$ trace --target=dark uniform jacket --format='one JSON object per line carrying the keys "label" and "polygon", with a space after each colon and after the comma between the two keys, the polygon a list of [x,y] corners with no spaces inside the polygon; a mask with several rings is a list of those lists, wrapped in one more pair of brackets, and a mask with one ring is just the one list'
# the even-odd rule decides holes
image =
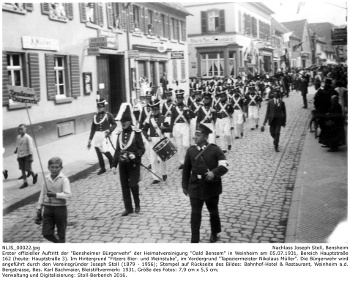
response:
{"label": "dark uniform jacket", "polygon": [[[116,123],[112,114],[107,112],[101,112],[94,115],[92,123],[90,135],[89,140],[92,140],[96,131],[100,131],[102,132],[108,130],[109,130],[111,134],[116,127]],[[104,121],[100,124],[95,124],[95,119],[97,123],[100,123],[104,118]],[[106,119],[105,117],[106,114]]]}
{"label": "dark uniform jacket", "polygon": [[199,124],[204,119],[205,119],[204,123],[209,123],[216,122],[216,112],[210,112],[209,117],[210,118],[206,118],[206,113],[204,112],[204,108],[207,111],[211,111],[211,106],[202,105],[198,112],[197,119],[197,124]]}
{"label": "dark uniform jacket", "polygon": [[270,125],[273,119],[276,118],[278,123],[283,126],[286,124],[286,119],[287,117],[285,104],[282,100],[278,100],[277,105],[275,103],[275,99],[270,99],[267,106],[266,116],[265,114],[264,125],[268,120],[269,125]]}
{"label": "dark uniform jacket", "polygon": [[[182,177],[182,188],[187,190],[189,197],[206,200],[212,197],[220,195],[222,192],[222,184],[221,177],[228,172],[227,166],[226,157],[220,148],[216,144],[207,144],[208,147],[196,160],[196,156],[201,152],[196,145],[191,146],[187,151],[185,158]],[[215,176],[213,181],[209,182],[205,181],[205,175],[208,171],[208,170],[213,172]],[[198,178],[202,176],[202,180]]]}
{"label": "dark uniform jacket", "polygon": [[219,102],[216,106],[215,108],[217,112],[216,113],[216,117],[220,119],[228,117],[231,117],[233,113],[233,109],[232,105],[227,102],[224,103],[224,104],[221,102]]}
{"label": "dark uniform jacket", "polygon": [[[155,118],[152,114],[150,118],[150,119],[146,119],[143,127],[142,132],[146,138],[151,137],[163,137],[156,132],[159,131],[155,129],[152,124],[151,119],[155,119],[155,123],[158,127],[161,132],[161,133],[170,132],[171,132],[171,128],[169,123],[169,126],[162,130],[161,128],[164,124],[165,117],[163,115],[159,115],[156,117]],[[148,131],[149,129],[149,133],[148,135]]]}
{"label": "dark uniform jacket", "polygon": [[140,116],[139,127],[141,130],[144,124],[144,122],[148,116],[147,113],[150,114],[151,114],[151,108],[147,105],[143,107],[142,110],[142,111]]}
{"label": "dark uniform jacket", "polygon": [[[171,121],[171,125],[172,129],[175,123],[175,120],[178,119],[176,122],[177,123],[189,123],[191,118],[189,110],[184,110],[182,109],[186,106],[183,104],[179,105],[179,104],[175,106],[174,106],[172,110]],[[183,112],[183,117],[177,118],[179,115],[177,108],[178,108],[180,112]]]}
{"label": "dark uniform jacket", "polygon": [[200,108],[202,105],[202,103],[200,102],[195,102],[191,104],[190,108],[190,112],[191,118],[196,118],[200,109]]}
{"label": "dark uniform jacket", "polygon": [[132,152],[136,157],[134,161],[135,162],[141,162],[141,158],[145,151],[145,149],[141,134],[141,130],[135,130],[130,127],[130,128],[124,130],[118,134],[116,145],[116,149],[115,152],[112,166],[116,168],[119,162],[120,152],[124,152],[119,143],[121,138],[122,143],[125,145],[129,142],[130,137],[132,136],[134,131],[134,136],[132,140],[131,145],[125,149],[124,150],[128,152]]}
{"label": "dark uniform jacket", "polygon": [[[176,105],[172,102],[168,103],[169,102],[165,102],[164,104],[163,102],[161,113],[165,118],[167,117],[171,117],[172,112],[172,108]],[[167,107],[168,105],[168,109]]]}
{"label": "dark uniform jacket", "polygon": [[[247,106],[260,106],[260,102],[261,104],[262,98],[254,91],[255,92],[251,92],[249,91],[246,96],[247,104]],[[255,95],[255,99],[254,97]]]}

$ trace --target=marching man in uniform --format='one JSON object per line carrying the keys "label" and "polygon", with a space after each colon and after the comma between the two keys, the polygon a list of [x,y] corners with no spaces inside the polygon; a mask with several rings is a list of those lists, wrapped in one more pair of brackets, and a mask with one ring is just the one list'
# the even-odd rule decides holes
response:
{"label": "marching man in uniform", "polygon": [[121,117],[122,130],[118,135],[113,162],[113,173],[116,174],[116,168],[119,163],[119,171],[120,179],[125,210],[122,214],[122,216],[126,216],[134,211],[132,204],[130,191],[132,193],[135,206],[135,213],[139,213],[140,209],[139,188],[141,158],[145,151],[141,133],[141,130],[134,130],[131,125],[136,124],[136,120],[133,115],[131,106],[127,106],[120,109],[120,113]]}
{"label": "marching man in uniform", "polygon": [[231,139],[230,120],[233,112],[233,108],[232,107],[227,101],[227,96],[226,91],[221,91],[220,96],[221,94],[220,101],[216,106],[216,118],[217,116],[216,122],[217,134],[219,137],[221,145],[221,147],[224,153],[226,153],[226,148],[231,151]]}
{"label": "marching man in uniform", "polygon": [[[172,101],[173,91],[172,93],[173,89],[171,88],[170,87],[166,93],[166,101],[162,104],[162,108],[161,113],[164,117],[164,126],[170,126],[171,122],[171,116],[173,107],[175,106],[173,100]],[[170,133],[165,133],[165,136],[169,138],[170,137]]]}
{"label": "marching man in uniform", "polygon": [[201,95],[202,91],[198,89],[198,90],[195,91],[195,101],[189,106],[190,110],[191,118],[190,124],[191,142],[192,144],[194,140],[197,123],[197,116],[202,103],[201,104],[202,99]]}
{"label": "marching man in uniform", "polygon": [[111,169],[112,167],[113,158],[109,150],[109,139],[108,139],[110,135],[116,127],[116,123],[112,114],[105,111],[105,107],[108,103],[103,99],[98,99],[97,102],[98,113],[94,115],[89,138],[88,145],[88,149],[92,148],[91,147],[91,142],[94,138],[94,144],[97,155],[99,161],[100,169],[97,175],[100,175],[106,172],[104,160],[102,154],[104,154],[109,161]]}
{"label": "marching man in uniform", "polygon": [[184,97],[184,90],[176,90],[177,105],[173,107],[172,111],[171,124],[172,132],[171,137],[173,137],[178,151],[180,163],[179,169],[183,168],[184,159],[187,148],[188,149],[190,141],[190,118],[191,120],[189,108],[183,103]]}
{"label": "marching man in uniform", "polygon": [[185,195],[190,197],[191,211],[191,243],[199,243],[200,239],[201,213],[205,202],[210,215],[211,232],[210,241],[212,244],[218,240],[217,234],[221,232],[221,225],[218,208],[219,196],[222,192],[222,184],[221,177],[228,172],[228,164],[224,154],[217,145],[208,143],[208,136],[213,132],[206,126],[201,124],[197,127],[195,140],[196,144],[190,147],[186,154],[182,177],[182,188]]}
{"label": "marching man in uniform", "polygon": [[249,86],[247,95],[246,96],[248,107],[248,117],[251,121],[250,122],[252,123],[251,128],[251,130],[254,130],[258,128],[259,120],[259,109],[261,105],[261,98],[257,93],[255,89],[255,86]]}
{"label": "marching man in uniform", "polygon": [[236,139],[240,138],[238,137],[243,137],[243,125],[245,117],[244,116],[244,111],[245,99],[241,96],[239,88],[236,88],[233,95],[231,100],[233,109],[233,115],[232,122],[234,129],[235,140]]}
{"label": "marching man in uniform", "polygon": [[[156,99],[150,106],[152,110],[152,114],[149,118],[145,120],[144,126],[142,132],[146,139],[149,140],[151,157],[150,161],[152,168],[152,172],[158,175],[162,175],[163,181],[166,181],[167,178],[166,163],[159,158],[157,154],[152,148],[164,137],[164,132],[166,131],[170,132],[171,130],[170,123],[166,128],[164,125],[165,119],[163,115],[160,115],[160,101]],[[154,175],[152,175],[154,179],[152,184],[156,184],[160,182],[158,178]]]}
{"label": "marching man in uniform", "polygon": [[211,143],[215,143],[216,139],[215,128],[216,115],[216,111],[215,109],[211,107],[211,95],[210,93],[206,93],[205,95],[204,93],[203,104],[198,111],[197,120],[197,127],[199,124],[203,124],[209,128],[212,132],[209,137],[209,142]]}

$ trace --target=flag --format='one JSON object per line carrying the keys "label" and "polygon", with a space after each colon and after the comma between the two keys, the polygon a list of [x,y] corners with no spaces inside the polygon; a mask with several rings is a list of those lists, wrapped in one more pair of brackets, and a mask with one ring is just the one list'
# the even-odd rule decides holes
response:
{"label": "flag", "polygon": [[297,14],[299,14],[300,9],[305,6],[305,2],[299,2],[298,7]]}
{"label": "flag", "polygon": [[288,42],[289,41],[289,37],[292,35],[293,31],[290,32],[282,34],[283,36],[283,42]]}

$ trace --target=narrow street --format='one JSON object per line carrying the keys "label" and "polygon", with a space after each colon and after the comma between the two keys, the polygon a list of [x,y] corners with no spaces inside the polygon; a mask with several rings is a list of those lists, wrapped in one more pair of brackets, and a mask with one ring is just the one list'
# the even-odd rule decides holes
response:
{"label": "narrow street", "polygon": [[[263,134],[260,129],[251,131],[248,121],[244,127],[244,137],[233,141],[233,149],[226,154],[229,162],[229,172],[223,177],[223,193],[220,197],[219,207],[222,224],[222,231],[218,242],[241,243],[259,243],[284,242],[289,210],[301,152],[305,137],[308,132],[308,123],[310,111],[302,108],[302,99],[300,94],[292,94],[285,99],[287,111],[287,126],[281,130],[280,153],[275,153],[267,125]],[[142,180],[140,184],[141,212],[124,217],[120,216],[124,209],[118,175],[116,176],[110,171],[98,177],[95,172],[87,177],[72,183],[72,198],[69,204],[67,238],[68,243],[112,242],[131,243],[188,243],[190,239],[190,208],[189,199],[182,193],[181,182],[181,172],[178,168],[177,155],[168,162],[168,179],[166,183],[151,185],[152,179],[150,174],[142,168]],[[3,216],[3,242],[46,242],[41,233],[41,227],[34,223],[36,203],[32,203]],[[209,242],[210,231],[208,211],[204,208],[201,231],[201,242]],[[262,125],[266,110],[265,100],[260,111],[260,123]],[[314,92],[313,87],[309,87],[308,99],[311,100]],[[148,159],[144,156],[143,163],[148,166]]]}

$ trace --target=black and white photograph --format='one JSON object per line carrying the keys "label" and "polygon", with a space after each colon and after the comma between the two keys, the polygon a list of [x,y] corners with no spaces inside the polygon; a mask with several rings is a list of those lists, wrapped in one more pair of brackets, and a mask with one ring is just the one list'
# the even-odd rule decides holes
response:
{"label": "black and white photograph", "polygon": [[276,243],[285,250],[288,245],[328,244],[343,245],[349,241],[348,206],[348,163],[347,152],[348,97],[347,36],[348,3],[306,1],[224,2],[180,2],[2,3],[2,136],[3,150],[2,245],[21,243],[46,247],[54,243],[82,244],[89,243],[110,243],[109,249],[117,249],[113,244],[199,243],[207,245],[229,243],[231,250],[238,244],[269,244]]}

